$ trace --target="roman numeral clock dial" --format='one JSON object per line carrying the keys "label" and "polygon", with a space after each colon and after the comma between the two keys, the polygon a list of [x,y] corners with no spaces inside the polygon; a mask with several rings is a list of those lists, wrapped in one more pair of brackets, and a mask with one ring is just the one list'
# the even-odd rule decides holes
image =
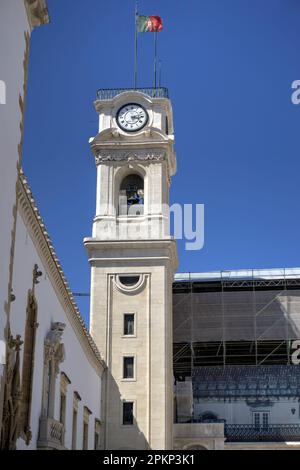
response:
{"label": "roman numeral clock dial", "polygon": [[127,132],[135,132],[140,130],[147,124],[149,117],[147,111],[140,105],[135,103],[131,103],[125,105],[121,108],[119,110],[116,117],[117,123],[119,127],[123,130]]}

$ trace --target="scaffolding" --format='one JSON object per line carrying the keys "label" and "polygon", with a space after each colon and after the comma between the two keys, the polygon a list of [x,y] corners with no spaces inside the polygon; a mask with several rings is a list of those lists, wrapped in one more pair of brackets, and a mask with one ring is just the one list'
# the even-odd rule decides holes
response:
{"label": "scaffolding", "polygon": [[173,316],[174,350],[173,357],[175,377],[192,376],[194,368],[202,366],[251,365],[288,365],[293,351],[293,340],[300,339],[300,269],[276,269],[272,270],[255,270],[225,271],[209,273],[194,273],[176,274],[173,286]]}

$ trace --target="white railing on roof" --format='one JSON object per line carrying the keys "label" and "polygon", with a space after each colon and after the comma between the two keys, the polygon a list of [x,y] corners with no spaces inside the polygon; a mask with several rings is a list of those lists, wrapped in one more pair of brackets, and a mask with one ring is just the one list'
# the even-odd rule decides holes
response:
{"label": "white railing on roof", "polygon": [[254,269],[232,270],[217,271],[197,273],[179,273],[175,274],[174,281],[198,281],[203,282],[207,281],[234,280],[234,279],[241,280],[245,280],[258,279],[262,280],[289,279],[295,279],[300,278],[300,268],[279,268],[275,269]]}

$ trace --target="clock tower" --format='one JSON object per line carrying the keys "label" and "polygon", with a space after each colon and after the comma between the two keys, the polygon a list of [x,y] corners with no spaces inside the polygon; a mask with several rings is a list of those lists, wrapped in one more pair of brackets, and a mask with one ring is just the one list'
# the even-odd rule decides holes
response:
{"label": "clock tower", "polygon": [[94,107],[99,115],[99,133],[90,142],[97,169],[96,213],[93,224],[92,238],[86,238],[84,242],[87,250],[91,267],[91,297],[90,330],[107,366],[103,383],[102,407],[103,437],[103,448],[108,449],[173,449],[173,381],[172,358],[172,283],[177,264],[176,242],[169,235],[169,193],[171,178],[176,173],[172,108],[166,88],[133,90],[99,90]]}

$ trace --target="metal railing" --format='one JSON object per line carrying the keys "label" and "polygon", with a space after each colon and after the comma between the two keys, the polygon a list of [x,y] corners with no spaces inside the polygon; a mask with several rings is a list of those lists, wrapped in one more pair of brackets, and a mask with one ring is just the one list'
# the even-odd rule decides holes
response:
{"label": "metal railing", "polygon": [[300,425],[296,424],[278,424],[262,425],[240,424],[227,424],[225,427],[225,436],[227,442],[273,442],[296,441],[300,441]]}
{"label": "metal railing", "polygon": [[107,100],[112,99],[118,95],[125,92],[131,91],[135,91],[143,93],[152,98],[169,98],[169,93],[167,88],[163,87],[156,88],[150,87],[148,88],[128,88],[106,89],[99,89],[96,96],[98,101],[99,100]]}

